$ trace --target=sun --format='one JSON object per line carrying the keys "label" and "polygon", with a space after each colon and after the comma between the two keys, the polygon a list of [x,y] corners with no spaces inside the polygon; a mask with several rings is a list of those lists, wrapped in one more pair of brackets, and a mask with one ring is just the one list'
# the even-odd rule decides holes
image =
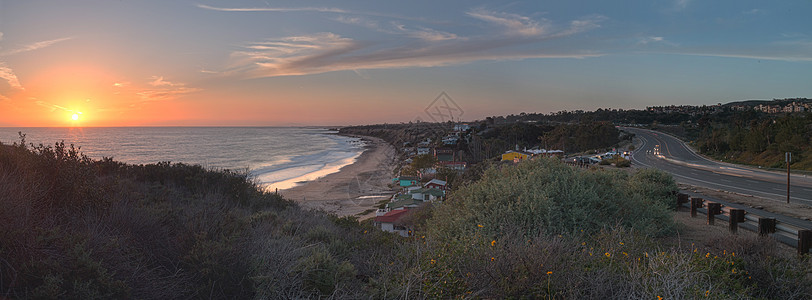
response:
{"label": "sun", "polygon": [[72,113],[71,119],[75,121],[77,121],[79,118],[79,114],[75,113],[73,115]]}

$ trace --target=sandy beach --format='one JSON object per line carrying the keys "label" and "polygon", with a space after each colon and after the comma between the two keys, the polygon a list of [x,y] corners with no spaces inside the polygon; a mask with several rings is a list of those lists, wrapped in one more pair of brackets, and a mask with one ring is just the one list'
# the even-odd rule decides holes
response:
{"label": "sandy beach", "polygon": [[343,167],[337,172],[292,188],[278,191],[283,197],[295,201],[304,208],[318,210],[342,216],[356,215],[362,220],[373,216],[379,202],[390,198],[395,192],[389,185],[393,176],[392,172],[395,165],[396,150],[386,142],[378,138],[363,136],[352,136],[363,139],[367,144],[367,148],[354,163]]}

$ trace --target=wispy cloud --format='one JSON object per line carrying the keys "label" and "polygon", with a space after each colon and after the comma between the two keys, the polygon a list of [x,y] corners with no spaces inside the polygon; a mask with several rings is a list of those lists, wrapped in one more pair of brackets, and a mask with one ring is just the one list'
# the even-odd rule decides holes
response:
{"label": "wispy cloud", "polygon": [[5,56],[12,55],[25,52],[32,51],[48,47],[57,43],[73,39],[73,37],[67,37],[63,38],[37,42],[29,45],[26,45],[20,48],[11,50],[4,52],[0,53],[0,56]]}
{"label": "wispy cloud", "polygon": [[82,112],[73,110],[62,106],[51,103],[33,98],[34,101],[35,99],[35,104],[39,106],[44,107],[48,109],[53,112],[53,111],[60,110],[67,112],[74,113],[82,114]]}
{"label": "wispy cloud", "polygon": [[521,15],[501,12],[491,11],[480,8],[467,11],[467,15],[491,23],[496,24],[505,28],[507,34],[511,34],[527,36],[536,36],[544,34],[548,32],[550,27],[550,21],[545,19],[540,22]]}
{"label": "wispy cloud", "polygon": [[394,22],[388,23],[393,27],[385,28],[358,18],[338,18],[337,21],[365,26],[390,34],[383,41],[365,42],[328,32],[273,39],[245,44],[231,54],[231,65],[221,74],[251,77],[267,77],[314,74],[334,71],[443,66],[485,60],[511,60],[533,58],[580,58],[600,55],[592,52],[575,50],[540,50],[545,42],[597,28],[604,17],[593,16],[556,26],[548,20],[537,21],[520,15],[476,9],[465,14],[483,22],[493,30],[474,36],[463,36],[422,26],[409,26]]}
{"label": "wispy cloud", "polygon": [[168,81],[164,80],[163,76],[152,76],[151,79],[152,81],[148,82],[149,85],[157,87],[162,87],[164,86],[169,87],[180,86],[184,86],[184,84],[180,83],[175,83]]}
{"label": "wispy cloud", "polygon": [[691,0],[675,0],[673,4],[673,8],[678,11],[685,10],[688,6],[690,4]]}
{"label": "wispy cloud", "polygon": [[642,37],[638,38],[636,45],[641,46],[655,45],[659,45],[678,46],[678,44],[665,39],[664,37],[660,36],[644,36],[646,37]]}
{"label": "wispy cloud", "polygon": [[445,41],[450,40],[459,39],[462,38],[453,33],[446,32],[424,27],[421,26],[413,29],[404,25],[395,23],[397,30],[405,34],[410,37],[426,41]]}
{"label": "wispy cloud", "polygon": [[686,49],[679,52],[662,52],[665,54],[717,57],[740,58],[746,59],[763,60],[785,61],[792,62],[812,62],[812,52],[786,51],[746,51],[725,49],[717,50]]}
{"label": "wispy cloud", "polygon": [[4,40],[3,39],[3,32],[0,32],[0,41]]}
{"label": "wispy cloud", "polygon": [[198,4],[197,7],[204,9],[217,11],[230,12],[318,12],[341,13],[348,13],[348,11],[341,9],[337,8],[325,7],[309,7],[287,8],[260,7],[252,8],[231,8],[215,7],[207,5],[202,4]]}
{"label": "wispy cloud", "polygon": [[13,88],[22,90],[23,88],[13,70],[6,65],[5,63],[0,61],[0,77],[4,80]]}
{"label": "wispy cloud", "polygon": [[202,89],[187,87],[185,83],[173,82],[165,80],[163,76],[152,76],[146,84],[153,87],[151,88],[141,89],[136,91],[135,94],[139,96],[142,101],[150,101],[169,100],[191,93],[200,91]]}

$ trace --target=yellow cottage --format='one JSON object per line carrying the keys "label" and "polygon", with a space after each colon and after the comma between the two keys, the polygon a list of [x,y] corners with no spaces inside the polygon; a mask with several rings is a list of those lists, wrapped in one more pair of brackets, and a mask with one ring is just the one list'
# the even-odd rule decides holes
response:
{"label": "yellow cottage", "polygon": [[512,161],[517,162],[519,161],[528,159],[531,155],[532,154],[524,152],[511,150],[503,154],[502,153],[501,160],[504,161]]}

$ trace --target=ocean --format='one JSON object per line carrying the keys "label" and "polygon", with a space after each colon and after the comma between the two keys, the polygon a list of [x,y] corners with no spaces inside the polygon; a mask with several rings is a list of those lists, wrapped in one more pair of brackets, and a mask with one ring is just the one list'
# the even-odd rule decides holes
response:
{"label": "ocean", "polygon": [[308,127],[131,127],[109,128],[7,128],[0,128],[0,142],[7,144],[20,141],[18,132],[26,133],[26,143],[50,145],[60,141],[80,147],[81,152],[93,159],[108,157],[130,164],[146,164],[167,161],[201,165],[208,168],[219,169],[248,170],[257,181],[270,190],[286,189],[337,171],[343,166],[353,163],[364,150],[364,144],[360,139],[338,135],[328,129]]}

